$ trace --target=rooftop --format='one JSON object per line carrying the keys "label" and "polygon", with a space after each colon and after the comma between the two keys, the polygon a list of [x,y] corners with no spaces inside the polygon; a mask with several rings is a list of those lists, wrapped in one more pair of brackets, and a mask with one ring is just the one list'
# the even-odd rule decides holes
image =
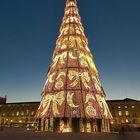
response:
{"label": "rooftop", "polygon": [[126,99],[114,100],[107,100],[107,102],[140,102],[139,100],[137,100],[129,98],[124,98]]}

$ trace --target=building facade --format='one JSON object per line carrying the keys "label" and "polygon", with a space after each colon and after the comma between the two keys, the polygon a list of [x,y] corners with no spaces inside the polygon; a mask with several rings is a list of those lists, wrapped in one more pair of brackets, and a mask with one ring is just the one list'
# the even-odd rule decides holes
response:
{"label": "building facade", "polygon": [[112,119],[111,124],[112,128],[116,128],[114,129],[121,127],[123,125],[124,127],[131,128],[140,128],[140,101],[127,98],[123,100],[108,100],[107,102],[113,117],[113,121]]}
{"label": "building facade", "polygon": [[5,126],[18,127],[33,127],[37,124],[34,115],[35,117],[35,114],[39,105],[39,102],[21,102],[19,103],[12,103],[0,104],[0,124]]}
{"label": "building facade", "polygon": [[[39,104],[39,102],[29,102],[11,103],[6,103],[1,102],[0,105],[0,125],[11,126],[15,127],[19,126],[26,127],[33,127],[37,125],[37,122],[35,118],[35,114],[38,108]],[[113,119],[111,122],[111,126],[112,130],[115,129],[119,128],[122,125],[126,125],[132,127],[140,127],[140,101],[131,99],[125,99],[123,100],[107,100],[107,103],[112,114],[113,118]]]}

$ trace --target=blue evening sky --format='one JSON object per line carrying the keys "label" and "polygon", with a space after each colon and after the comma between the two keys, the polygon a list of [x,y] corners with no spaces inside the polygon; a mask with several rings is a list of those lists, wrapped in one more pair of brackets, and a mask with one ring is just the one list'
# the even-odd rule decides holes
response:
{"label": "blue evening sky", "polygon": [[[25,101],[40,101],[41,98],[40,94],[46,79],[47,71],[51,62],[52,54],[55,46],[55,42],[59,33],[59,29],[64,12],[65,0],[0,0],[0,95],[3,96],[6,94],[8,98],[8,102]],[[120,99],[127,98],[140,99],[140,0],[78,0],[78,4],[79,10],[85,30],[85,32],[89,40],[89,47],[94,55],[96,65],[99,71],[101,81],[107,95],[107,99]]]}

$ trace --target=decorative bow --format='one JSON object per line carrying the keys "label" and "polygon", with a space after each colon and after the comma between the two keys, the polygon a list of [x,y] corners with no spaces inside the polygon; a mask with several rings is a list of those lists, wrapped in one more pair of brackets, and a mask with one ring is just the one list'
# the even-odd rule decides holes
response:
{"label": "decorative bow", "polygon": [[81,77],[81,80],[85,87],[88,88],[89,88],[88,84],[90,80],[90,78],[88,74],[88,72],[84,72],[82,73],[81,71],[81,73],[74,71],[69,71],[69,72],[68,76],[71,81],[73,81],[70,85],[71,87],[75,87],[79,81],[79,77]]}
{"label": "decorative bow", "polygon": [[67,56],[67,52],[65,52],[63,53],[55,56],[55,57],[53,61],[53,63],[52,67],[54,67],[57,63],[59,59],[60,61],[60,63],[63,64],[65,63],[64,60]]}
{"label": "decorative bow", "polygon": [[48,110],[50,106],[51,102],[52,104],[52,108],[54,116],[59,115],[58,109],[57,105],[61,106],[64,101],[64,92],[62,91],[60,92],[55,95],[50,95],[50,94],[43,97],[42,104],[43,108],[43,112],[41,114],[42,116],[45,115],[45,114]]}

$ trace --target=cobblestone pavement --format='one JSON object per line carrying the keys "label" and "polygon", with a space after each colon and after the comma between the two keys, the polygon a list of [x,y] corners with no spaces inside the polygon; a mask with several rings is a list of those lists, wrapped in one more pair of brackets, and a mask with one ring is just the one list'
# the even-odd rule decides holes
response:
{"label": "cobblestone pavement", "polygon": [[50,133],[27,131],[16,129],[7,129],[9,130],[0,131],[0,140],[140,140],[140,132],[125,132],[123,136],[123,134],[113,133],[108,134],[106,133],[62,133],[64,134],[56,133]]}

